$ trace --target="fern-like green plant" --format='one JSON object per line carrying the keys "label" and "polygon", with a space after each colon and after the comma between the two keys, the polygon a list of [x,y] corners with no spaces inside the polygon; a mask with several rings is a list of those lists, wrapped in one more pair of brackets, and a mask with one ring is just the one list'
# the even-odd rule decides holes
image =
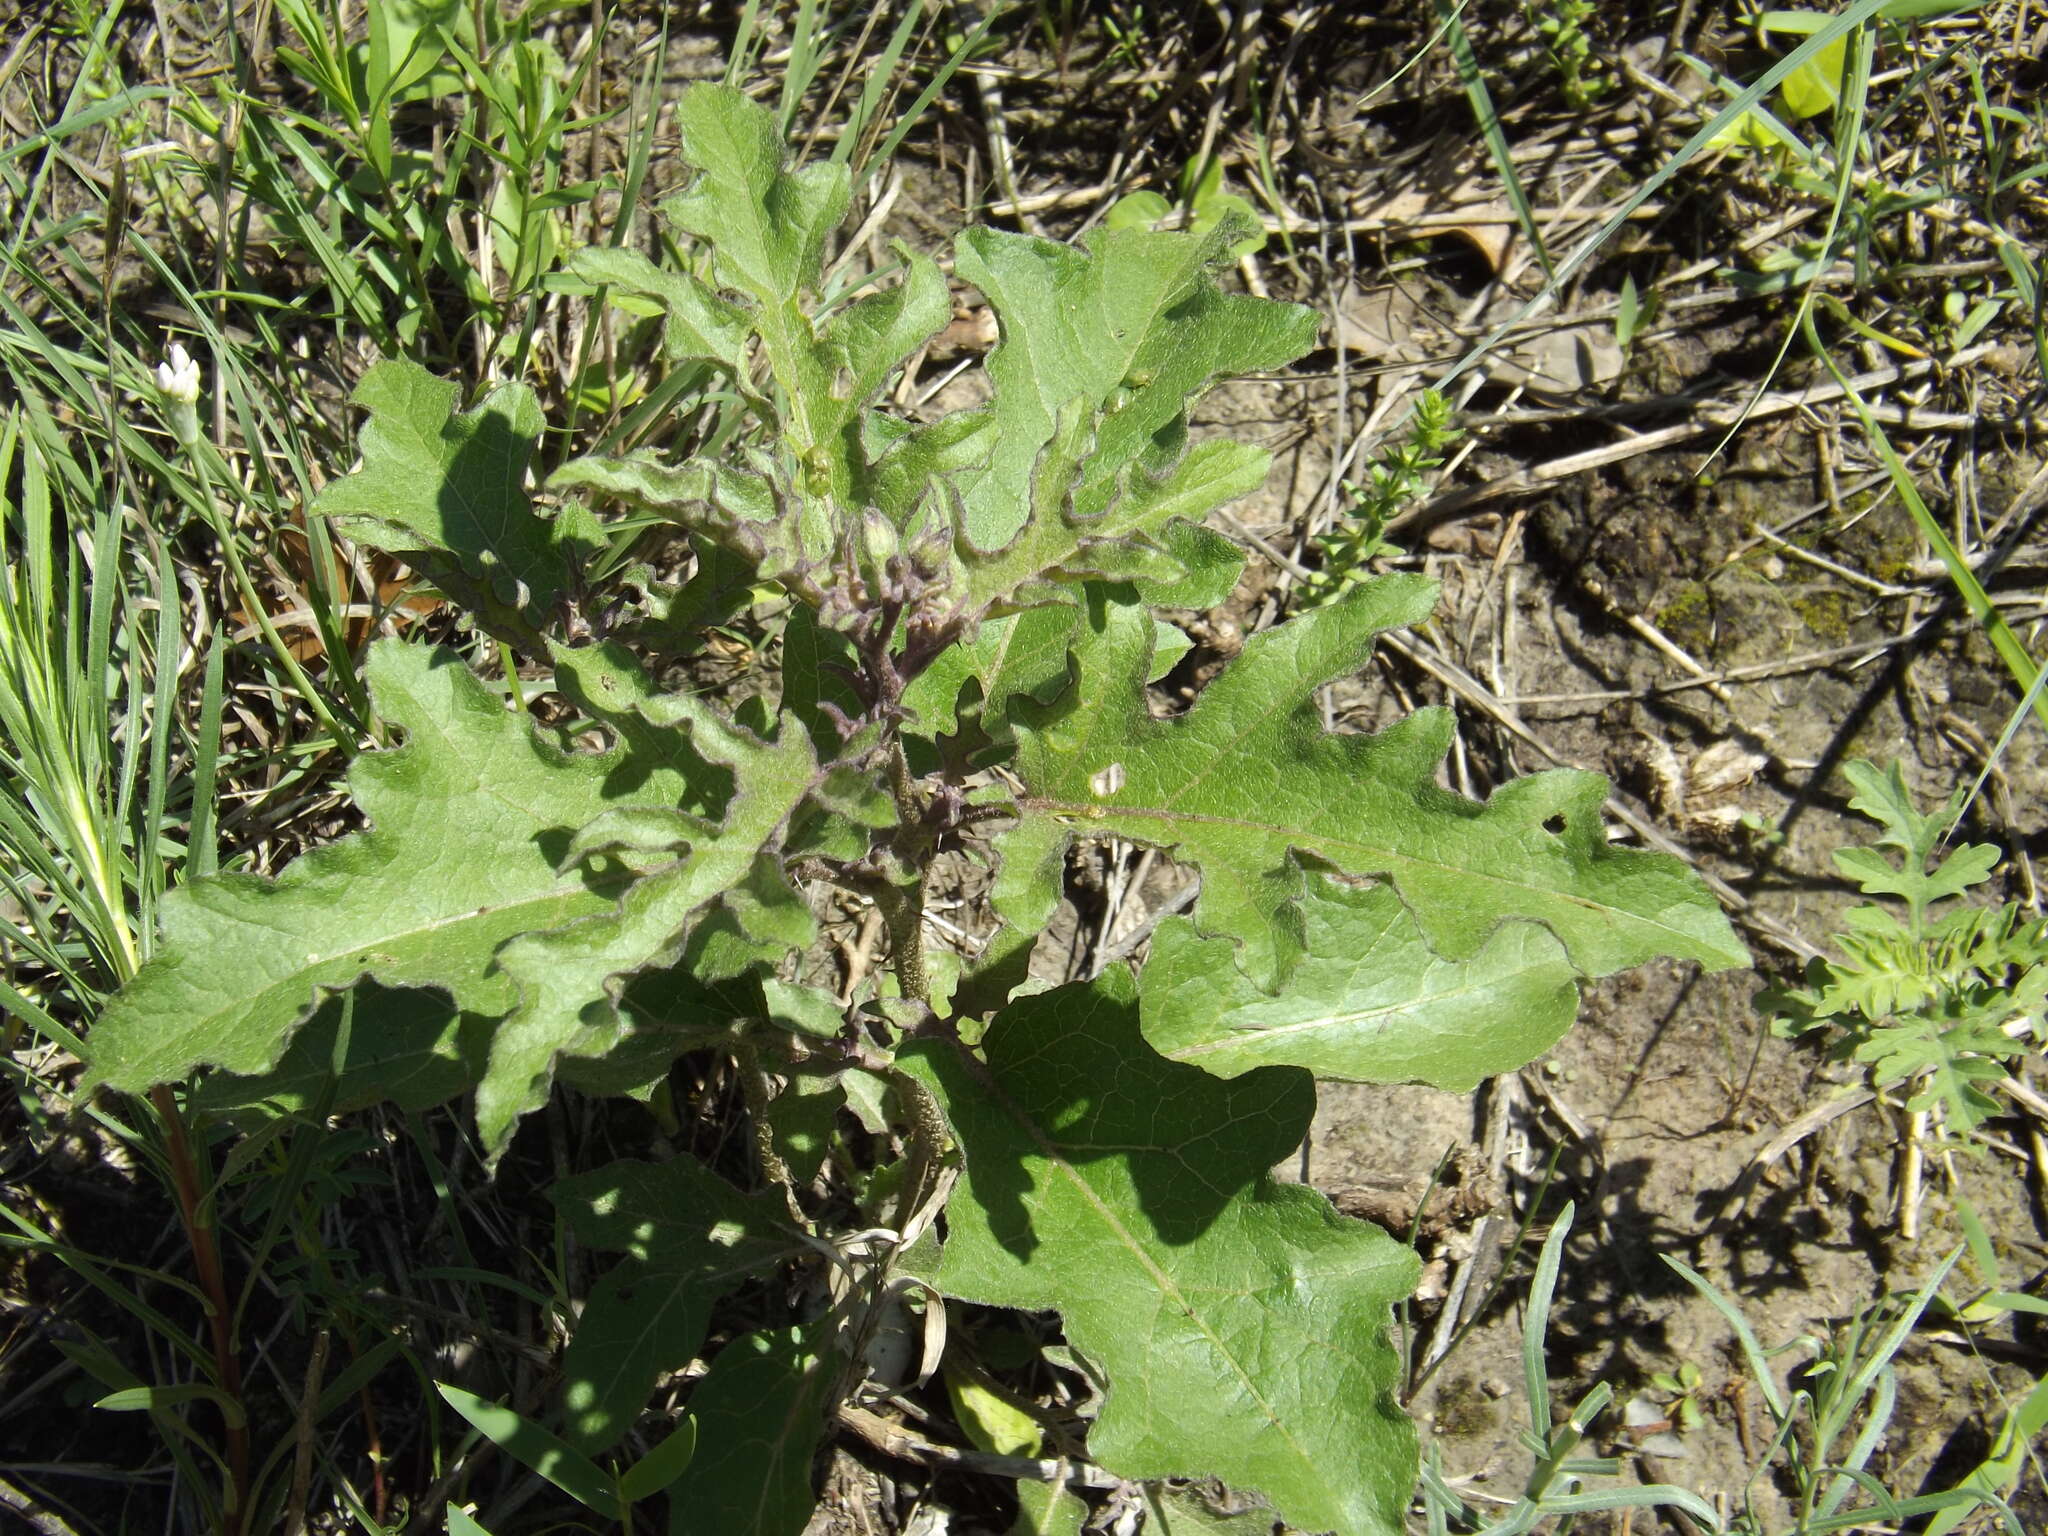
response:
{"label": "fern-like green plant", "polygon": [[1832,1056],[1864,1065],[1875,1090],[1907,1085],[1906,1109],[1939,1111],[1953,1130],[1967,1134],[1999,1108],[1986,1088],[2007,1076],[2009,1063],[2048,1038],[2043,1012],[2048,993],[2048,920],[2029,918],[2017,902],[1998,907],[1960,902],[1967,891],[1989,879],[2001,852],[1990,844],[1964,844],[1939,857],[1940,845],[1962,806],[1961,789],[1933,816],[1915,809],[1896,762],[1884,770],[1857,760],[1843,769],[1856,791],[1850,805],[1885,829],[1875,845],[1837,850],[1835,863],[1868,894],[1903,902],[1904,915],[1879,904],[1853,908],[1835,941],[1841,957],[1810,962],[1804,987],[1768,990],[1761,999],[1780,1035],[1795,1038],[1827,1032]]}

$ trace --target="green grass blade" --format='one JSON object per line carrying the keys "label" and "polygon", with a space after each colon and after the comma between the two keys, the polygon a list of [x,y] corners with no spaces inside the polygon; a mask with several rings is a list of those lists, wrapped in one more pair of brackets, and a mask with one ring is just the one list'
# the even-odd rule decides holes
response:
{"label": "green grass blade", "polygon": [[446,1383],[435,1383],[440,1396],[482,1434],[508,1454],[599,1515],[611,1518],[618,1512],[618,1494],[613,1479],[588,1458],[539,1425],[530,1422],[511,1410]]}
{"label": "green grass blade", "polygon": [[150,721],[144,809],[139,832],[136,865],[138,892],[137,927],[145,952],[155,931],[155,904],[165,885],[165,869],[160,849],[170,778],[169,751],[177,702],[181,632],[177,578],[167,549],[158,549],[158,619],[153,660],[156,686]]}
{"label": "green grass blade", "polygon": [[[853,160],[856,148],[866,140],[885,95],[895,85],[897,68],[924,14],[922,7],[908,6],[878,56],[860,61],[866,80],[854,109],[844,124],[830,158],[833,163]],[[865,183],[867,163],[864,156],[853,163],[857,181]]]}
{"label": "green grass blade", "polygon": [[170,96],[169,88],[162,85],[129,86],[89,106],[70,113],[46,129],[28,135],[12,144],[0,148],[0,162],[59,144],[80,133],[118,119],[145,102]]}
{"label": "green grass blade", "polygon": [[1519,173],[1482,70],[1476,59],[1462,19],[1462,7],[1454,7],[1449,0],[1435,0],[1440,27],[1448,39],[1449,51],[1491,158],[1519,224],[1547,277],[1554,284],[1558,279]]}
{"label": "green grass blade", "polygon": [[0,976],[0,1011],[19,1021],[47,1040],[83,1060],[89,1060],[89,1049],[80,1037],[49,1014],[37,1003],[18,990],[8,979]]}
{"label": "green grass blade", "polygon": [[[1740,118],[1791,75],[1803,68],[1835,40],[1879,15],[1897,0],[1857,0],[1759,75],[1679,147],[1558,265],[1549,283],[1467,351],[1437,383],[1440,389],[1478,364],[1513,331],[1552,302],[1562,287],[1620,230],[1635,213]],[[1973,1],[1952,8],[1958,11],[1978,8]]]}
{"label": "green grass blade", "polygon": [[0,1216],[17,1229],[17,1234],[0,1233],[0,1247],[34,1251],[56,1259],[142,1324],[147,1332],[188,1358],[201,1375],[212,1375],[212,1354],[185,1330],[111,1277],[109,1269],[127,1270],[146,1278],[154,1285],[168,1285],[181,1291],[203,1308],[206,1300],[197,1288],[173,1274],[145,1265],[95,1258],[56,1238],[6,1206],[0,1204]]}
{"label": "green grass blade", "polygon": [[1728,1321],[1736,1336],[1751,1374],[1763,1394],[1775,1420],[1782,1424],[1787,1418],[1789,1407],[1783,1391],[1770,1368],[1767,1356],[1742,1311],[1708,1281],[1678,1259],[1667,1254],[1661,1256],[1664,1262],[1690,1284]]}
{"label": "green grass blade", "polygon": [[663,1440],[619,1477],[619,1491],[628,1501],[636,1502],[655,1495],[671,1485],[688,1467],[694,1455],[697,1437],[696,1420],[685,1416]]}
{"label": "green grass blade", "polygon": [[817,0],[799,0],[788,47],[788,60],[781,73],[779,117],[784,138],[792,137],[797,112],[819,69],[823,50],[819,45]]}
{"label": "green grass blade", "polygon": [[1973,620],[1981,627],[2044,729],[2048,731],[2048,701],[2035,686],[2041,671],[1989,597],[1973,571],[1921,497],[1911,475],[1882,426],[1822,342],[1810,313],[1802,317],[1802,328],[1811,350],[1843,391],[1913,521],[1935,553]]}
{"label": "green grass blade", "polygon": [[188,831],[184,876],[187,880],[214,874],[218,868],[215,804],[218,791],[227,637],[217,629],[208,650],[202,693],[199,726],[193,746],[194,756],[190,826]]}
{"label": "green grass blade", "polygon": [[856,171],[857,181],[862,185],[875,174],[877,169],[890,164],[904,139],[950,82],[954,74],[975,52],[986,37],[1001,7],[991,6],[984,11],[976,25],[942,63],[926,86],[914,99],[875,152]]}
{"label": "green grass blade", "polygon": [[1552,1432],[1545,1339],[1565,1241],[1573,1222],[1576,1207],[1569,1200],[1554,1220],[1540,1255],[1531,1284],[1523,1342],[1525,1381],[1532,1424],[1536,1436],[1547,1443]]}

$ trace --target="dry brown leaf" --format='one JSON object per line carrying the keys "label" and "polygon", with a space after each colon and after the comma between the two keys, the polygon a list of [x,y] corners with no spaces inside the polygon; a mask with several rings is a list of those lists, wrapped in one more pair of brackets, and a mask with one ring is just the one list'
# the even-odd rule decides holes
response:
{"label": "dry brown leaf", "polygon": [[[321,660],[326,648],[317,627],[303,615],[307,605],[300,598],[313,584],[313,564],[302,511],[295,510],[276,538],[276,561],[289,572],[295,587],[284,594],[265,594],[265,613],[272,619],[293,659],[303,664]],[[389,611],[399,628],[442,607],[445,600],[432,593],[403,596],[416,582],[410,569],[384,551],[368,551],[366,563],[376,589],[376,605]],[[341,621],[342,637],[353,652],[367,642],[372,632],[372,619],[364,614],[352,614]],[[229,611],[229,618],[240,627],[253,627],[256,616],[240,606]]]}

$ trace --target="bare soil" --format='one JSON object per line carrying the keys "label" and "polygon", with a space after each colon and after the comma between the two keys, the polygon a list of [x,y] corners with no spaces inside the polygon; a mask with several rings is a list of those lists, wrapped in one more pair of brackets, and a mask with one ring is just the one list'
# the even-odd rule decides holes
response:
{"label": "bare soil", "polygon": [[[1961,1238],[1953,1197],[1965,1195],[1991,1231],[2007,1284],[2037,1290],[2048,1265],[2048,1191],[2023,1112],[1995,1129],[2013,1155],[1954,1156],[1932,1172],[1916,1238],[1901,1237],[1897,1153],[1902,1117],[1867,1106],[1824,1125],[1764,1166],[1758,1154],[1855,1079],[1811,1048],[1771,1037],[1754,999],[1768,975],[1787,975],[1859,899],[1827,857],[1874,830],[1848,810],[1833,771],[1846,758],[1897,759],[1928,801],[1975,775],[2010,706],[2010,693],[1980,636],[1934,592],[1884,603],[1757,549],[1751,533],[1826,501],[1813,444],[1839,449],[1838,422],[1754,426],[1712,460],[1706,451],[1653,454],[1431,530],[1419,563],[1445,583],[1436,643],[1510,706],[1526,735],[1411,675],[1415,697],[1461,705],[1465,753],[1452,767],[1478,794],[1510,774],[1566,764],[1612,774],[1616,796],[1730,889],[1761,975],[1657,966],[1589,986],[1579,1024],[1544,1062],[1471,1096],[1328,1083],[1304,1166],[1308,1180],[1376,1219],[1411,1220],[1435,1169],[1449,1176],[1420,1220],[1427,1298],[1416,1306],[1411,1358],[1421,1365],[1495,1283],[1524,1213],[1538,1211],[1525,1253],[1566,1199],[1576,1214],[1548,1339],[1554,1403],[1561,1413],[1600,1380],[1623,1401],[1688,1360],[1700,1369],[1704,1423],[1683,1435],[1629,1433],[1610,1415],[1600,1444],[1641,1477],[1757,1505],[1770,1530],[1785,1516],[1782,1489],[1758,1469],[1769,1427],[1727,1321],[1661,1261],[1681,1259],[1736,1300],[1767,1347],[1837,1327],[1886,1292],[1911,1291]],[[2042,1330],[2023,1321],[1983,1335],[1933,1328],[1900,1357],[1900,1409],[1871,1469],[1900,1495],[1944,1489],[1985,1452],[1985,1429],[2042,1369]],[[1511,1499],[1528,1467],[1520,1289],[1509,1283],[1410,1402],[1448,1472]],[[2022,889],[2040,848],[2048,763],[2026,752],[2009,756],[1971,834],[2014,850]],[[1859,569],[1918,553],[1904,509],[1883,503],[1808,520],[1806,547]],[[1734,748],[1754,774],[1681,801],[1666,782],[1716,748]],[[2040,461],[2026,450],[1998,461],[1987,507],[2021,493]],[[1391,690],[1337,688],[1339,719],[1384,723]],[[1689,675],[1673,645],[1710,675],[1771,664],[1772,676],[1656,695]],[[1305,516],[1277,499],[1244,521],[1277,542]],[[1930,610],[1939,617],[1915,642],[1873,654],[1829,655],[1886,640]],[[2030,1529],[2048,1516],[2037,1488],[2015,1505]],[[1512,475],[1531,456],[1493,453],[1490,471]]]}
{"label": "bare soil", "polygon": [[[1906,512],[1889,500],[1831,509],[1818,457],[1842,451],[1838,420],[1754,425],[1723,449],[1655,453],[1433,526],[1413,561],[1445,584],[1434,643],[1506,706],[1520,730],[1400,665],[1335,693],[1339,721],[1383,725],[1402,694],[1459,707],[1463,738],[1449,771],[1474,794],[1516,773],[1569,764],[1611,774],[1616,798],[1727,887],[1760,972],[1701,975],[1690,967],[1656,966],[1588,986],[1579,1024],[1544,1062],[1471,1096],[1326,1083],[1304,1175],[1350,1208],[1403,1229],[1439,1168],[1442,1183],[1418,1227],[1427,1270],[1409,1351],[1418,1369],[1455,1329],[1477,1318],[1409,1404],[1451,1475],[1473,1478],[1473,1494],[1514,1497],[1527,1470],[1521,1287],[1508,1282],[1482,1311],[1524,1217],[1534,1212],[1521,1269],[1565,1200],[1576,1213],[1548,1338],[1554,1406],[1562,1414],[1598,1380],[1614,1386],[1618,1405],[1688,1360],[1700,1368],[1703,1423],[1684,1434],[1630,1433],[1610,1414],[1597,1443],[1640,1477],[1756,1505],[1771,1530],[1785,1517],[1784,1489],[1758,1470],[1770,1429],[1727,1321],[1662,1261],[1680,1259],[1732,1296],[1767,1347],[1837,1327],[1886,1292],[1910,1292],[1961,1238],[1954,1196],[1965,1195],[1991,1232],[2008,1286],[2037,1291],[2048,1268],[2048,1189],[2024,1112],[1993,1128],[2010,1152],[1955,1156],[1931,1171],[1916,1238],[1901,1237],[1897,1150],[1903,1117],[1868,1106],[1827,1123],[1763,1166],[1760,1152],[1859,1080],[1812,1048],[1771,1037],[1754,999],[1770,975],[1787,976],[1861,898],[1834,870],[1828,854],[1875,830],[1848,810],[1835,769],[1848,757],[1903,761],[1909,783],[1929,802],[1976,775],[2011,706],[2011,692],[1982,638],[1937,589],[1886,601],[1775,554],[1752,535],[1821,505],[1800,529],[1803,547],[1860,571],[1920,555]],[[1900,1495],[1944,1489],[1985,1453],[1986,1428],[2042,1370],[2043,1331],[2011,1320],[1988,1335],[1933,1327],[1901,1355],[1899,1412],[1870,1468]],[[2036,753],[2008,755],[1968,834],[2015,851],[2015,890],[2030,887],[2048,766]],[[2022,448],[1988,458],[1987,511],[2037,485],[2038,453]],[[1270,487],[1268,504],[1237,515],[1275,544],[1303,525],[1309,510]],[[1718,749],[1745,770],[1686,798],[1668,783]],[[1482,474],[1511,475],[1559,450],[1531,443],[1486,452]],[[1771,675],[1659,695],[1674,682],[1767,666]],[[2015,1506],[2029,1529],[2048,1520],[2048,1504],[2034,1486]],[[1932,613],[1916,642],[1874,649]],[[1282,470],[1274,487],[1315,478]]]}

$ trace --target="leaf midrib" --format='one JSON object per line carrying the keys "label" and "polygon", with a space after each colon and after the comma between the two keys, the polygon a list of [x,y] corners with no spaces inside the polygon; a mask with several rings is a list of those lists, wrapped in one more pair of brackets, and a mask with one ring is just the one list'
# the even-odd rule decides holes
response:
{"label": "leaf midrib", "polygon": [[1224,1026],[1224,1032],[1208,1039],[1162,1052],[1168,1059],[1184,1060],[1221,1050],[1251,1048],[1258,1043],[1310,1032],[1350,1027],[1458,999],[1482,996],[1519,978],[1521,971],[1509,971],[1475,982],[1419,992],[1413,996],[1370,1007],[1336,1011],[1306,1019],[1275,1025]]}
{"label": "leaf midrib", "polygon": [[1637,912],[1552,887],[1509,878],[1465,865],[1426,859],[1347,836],[1246,818],[1164,808],[1077,802],[1044,796],[1023,796],[1018,800],[1021,808],[1113,831],[1119,818],[1156,821],[1172,825],[1211,826],[1265,835],[1285,842],[1288,846],[1320,854],[1332,847],[1387,861],[1382,869],[1347,871],[1354,874],[1392,872],[1397,866],[1486,881],[1501,888],[1525,891],[1683,939],[1690,953],[1698,938],[1687,930]]}
{"label": "leaf midrib", "polygon": [[1221,1360],[1226,1361],[1251,1399],[1257,1403],[1270,1424],[1281,1434],[1303,1467],[1313,1471],[1316,1460],[1262,1391],[1256,1378],[1242,1363],[1188,1297],[1170,1271],[1164,1269],[1064,1155],[1060,1144],[1050,1139],[1012,1097],[986,1066],[961,1052],[961,1057],[1061,1177],[1075,1190],[1108,1231],[1148,1275],[1163,1297],[1172,1301],[1199,1330]]}

